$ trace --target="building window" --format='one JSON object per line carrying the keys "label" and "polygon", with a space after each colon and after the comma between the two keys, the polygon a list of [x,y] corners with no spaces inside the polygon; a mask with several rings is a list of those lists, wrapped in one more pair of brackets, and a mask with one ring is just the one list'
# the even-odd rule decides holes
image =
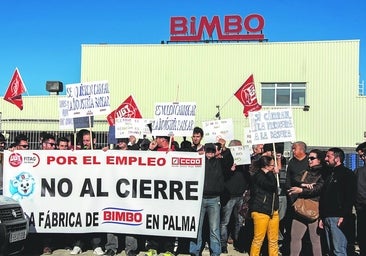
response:
{"label": "building window", "polygon": [[305,95],[306,87],[306,83],[261,83],[261,89],[262,105],[265,106],[304,106],[306,102]]}

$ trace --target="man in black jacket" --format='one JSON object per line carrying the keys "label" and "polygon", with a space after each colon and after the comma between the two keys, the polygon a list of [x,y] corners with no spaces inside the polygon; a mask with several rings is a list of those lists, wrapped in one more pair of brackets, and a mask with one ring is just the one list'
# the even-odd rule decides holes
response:
{"label": "man in black jacket", "polygon": [[366,142],[359,144],[356,150],[360,158],[364,162],[364,166],[358,168],[354,171],[356,176],[357,184],[357,193],[355,205],[357,217],[357,237],[358,243],[360,250],[360,256],[366,256],[366,228],[365,230],[366,224]]}
{"label": "man in black jacket", "polygon": [[330,174],[324,184],[320,198],[319,204],[320,218],[319,227],[325,230],[327,241],[329,251],[336,255],[347,255],[347,246],[348,242],[344,231],[346,220],[352,216],[352,208],[355,200],[356,190],[356,179],[354,173],[349,169],[343,165],[345,155],[342,149],[338,148],[330,148],[327,152],[325,160],[330,168]]}
{"label": "man in black jacket", "polygon": [[221,253],[220,230],[220,197],[224,190],[224,170],[230,168],[233,164],[233,158],[229,149],[225,147],[226,141],[220,137],[219,141],[220,145],[220,149],[214,143],[208,143],[204,145],[205,153],[205,174],[203,194],[200,217],[197,239],[190,242],[190,254],[198,256],[200,253],[202,242],[202,230],[204,215],[207,213],[209,223],[210,235],[210,248],[212,251],[211,256],[219,256]]}

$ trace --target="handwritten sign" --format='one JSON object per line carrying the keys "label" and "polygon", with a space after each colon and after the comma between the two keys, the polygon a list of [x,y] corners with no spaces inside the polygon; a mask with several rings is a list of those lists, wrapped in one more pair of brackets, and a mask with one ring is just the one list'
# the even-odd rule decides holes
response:
{"label": "handwritten sign", "polygon": [[229,148],[234,159],[234,163],[237,165],[240,165],[251,164],[250,154],[251,154],[250,146],[249,145],[245,145],[243,146],[237,146],[227,147]]}
{"label": "handwritten sign", "polygon": [[251,138],[253,144],[262,144],[279,142],[294,141],[295,139],[295,132],[294,128],[292,110],[290,109],[277,109],[273,110],[265,110],[253,112],[249,112],[249,120],[251,131]]}
{"label": "handwritten sign", "polygon": [[196,107],[196,103],[190,102],[174,102],[172,103],[156,103],[154,110],[154,121],[152,125],[152,136],[191,136],[194,128],[195,123]]}
{"label": "handwritten sign", "polygon": [[74,84],[70,84],[66,85],[66,99],[67,99],[64,103],[64,108],[68,110],[67,113],[68,117],[74,117],[93,116],[105,114],[106,116],[110,110],[110,103],[109,86],[107,81],[97,81],[95,82],[80,83]]}
{"label": "handwritten sign", "polygon": [[115,118],[115,138],[127,138],[132,135],[136,137],[137,138],[143,138],[145,134],[146,135],[150,135],[151,133],[147,125],[148,124],[152,123],[152,120],[148,119],[136,118]]}
{"label": "handwritten sign", "polygon": [[202,126],[204,133],[204,138],[206,143],[215,143],[221,138],[225,139],[228,143],[232,140],[234,139],[234,135],[233,124],[232,119],[224,119],[220,120],[215,120],[202,122]]}

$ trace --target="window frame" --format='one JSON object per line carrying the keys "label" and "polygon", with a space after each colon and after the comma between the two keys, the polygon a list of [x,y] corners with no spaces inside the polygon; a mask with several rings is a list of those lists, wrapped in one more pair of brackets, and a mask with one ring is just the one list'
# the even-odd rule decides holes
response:
{"label": "window frame", "polygon": [[[267,107],[292,107],[294,108],[299,107],[303,107],[308,104],[306,104],[307,99],[306,94],[307,85],[306,82],[288,82],[290,83],[283,82],[271,83],[265,82],[267,83],[261,83],[261,90],[262,106]],[[278,99],[280,95],[284,98],[288,97],[288,101],[280,101],[280,103]],[[294,97],[294,93],[303,95],[304,100],[300,102],[300,96]],[[298,99],[299,103],[294,105],[294,99]],[[263,92],[266,90],[271,92],[267,94]],[[283,94],[287,89],[288,93]],[[265,103],[263,99],[266,97]],[[303,90],[303,93],[300,91]],[[298,90],[298,92],[295,91]]]}

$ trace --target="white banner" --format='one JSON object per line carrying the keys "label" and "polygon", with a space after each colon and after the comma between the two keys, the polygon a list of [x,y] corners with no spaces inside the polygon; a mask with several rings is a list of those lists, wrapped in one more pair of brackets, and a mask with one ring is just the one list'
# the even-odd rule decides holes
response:
{"label": "white banner", "polygon": [[245,145],[241,146],[232,146],[227,148],[229,148],[234,159],[234,163],[237,165],[240,165],[251,164],[251,160],[250,156],[251,152],[251,147],[248,145]]}
{"label": "white banner", "polygon": [[69,117],[69,100],[65,97],[60,97],[58,98],[59,110],[59,129],[62,130],[72,130],[74,127],[73,118],[71,117]]}
{"label": "white banner", "polygon": [[196,103],[188,102],[174,102],[172,103],[156,103],[154,110],[154,121],[152,125],[152,136],[191,136],[194,128],[195,123],[196,107]]}
{"label": "white banner", "polygon": [[11,197],[19,201],[29,219],[31,232],[64,233],[74,233],[97,232],[136,234],[156,235],[178,237],[196,237],[199,219],[202,196],[204,176],[204,156],[194,152],[123,151],[112,150],[105,152],[98,150],[79,150],[75,151],[53,150],[43,151],[4,151],[4,195]]}
{"label": "white banner", "polygon": [[273,110],[264,110],[253,112],[249,112],[249,118],[251,133],[252,144],[262,144],[280,142],[288,142],[295,141],[295,133],[293,120],[292,109],[275,109]]}
{"label": "white banner", "polygon": [[115,138],[128,138],[132,135],[136,137],[137,139],[141,139],[146,135],[151,135],[151,133],[147,125],[148,124],[150,124],[154,121],[149,119],[135,118],[115,118]]}
{"label": "white banner", "polygon": [[64,116],[64,118],[69,117],[81,117],[85,116],[108,115],[110,111],[110,99],[109,86],[107,81],[97,81],[93,82],[88,82],[84,83],[70,84],[66,85],[66,96],[67,102],[64,103],[64,108],[68,109],[67,114],[69,116]]}
{"label": "white banner", "polygon": [[233,124],[232,119],[221,119],[223,120],[218,120],[206,121],[202,122],[202,128],[204,132],[204,139],[206,143],[216,143],[221,138],[225,139],[227,143],[226,145],[228,145],[230,141],[234,139],[234,135]]}

